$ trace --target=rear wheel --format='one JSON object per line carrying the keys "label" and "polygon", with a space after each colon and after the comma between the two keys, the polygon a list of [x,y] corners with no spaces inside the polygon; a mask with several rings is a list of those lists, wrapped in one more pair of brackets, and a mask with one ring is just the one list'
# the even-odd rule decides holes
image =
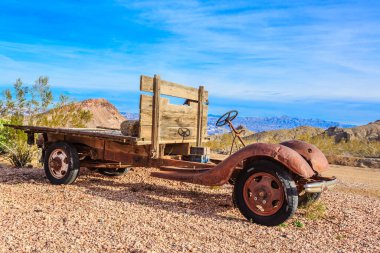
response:
{"label": "rear wheel", "polygon": [[46,150],[44,158],[44,168],[46,176],[51,183],[56,185],[61,184],[69,184],[73,183],[78,176],[79,172],[80,164],[78,154],[76,148],[72,145],[68,143],[62,142],[58,142],[50,145]]}
{"label": "rear wheel", "polygon": [[286,168],[274,162],[268,161],[257,161],[251,165],[248,169],[244,170],[239,176],[236,181],[234,189],[234,200],[241,213],[249,220],[256,223],[268,226],[275,226],[281,224],[292,216],[296,211],[298,203],[298,195],[295,183]]}
{"label": "rear wheel", "polygon": [[101,174],[108,176],[121,176],[127,173],[130,170],[127,168],[111,169],[104,168],[100,168],[99,170],[98,168],[98,172]]}

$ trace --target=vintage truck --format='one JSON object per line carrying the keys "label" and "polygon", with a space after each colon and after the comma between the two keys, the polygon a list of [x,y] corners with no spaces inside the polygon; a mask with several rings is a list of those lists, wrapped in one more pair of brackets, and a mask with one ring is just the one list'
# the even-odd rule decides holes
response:
{"label": "vintage truck", "polygon": [[[245,146],[239,131],[234,128],[232,121],[237,117],[237,111],[228,112],[219,118],[217,126],[229,125],[234,140],[240,141],[243,147],[224,159],[209,159],[208,149],[203,147],[207,139],[208,92],[202,86],[195,88],[166,81],[155,75],[154,77],[140,76],[140,90],[146,94],[140,94],[140,113],[138,122],[128,121],[120,129],[100,128],[52,128],[37,126],[25,126],[7,125],[28,133],[28,141],[30,145],[36,144],[43,150],[41,159],[48,180],[53,184],[72,184],[78,176],[80,168],[89,168],[107,175],[119,175],[124,173],[127,168],[135,166],[144,167],[157,167],[159,171],[152,172],[151,176],[209,186],[220,186],[228,183],[233,184],[232,198],[235,205],[249,221],[268,226],[280,225],[294,214],[298,206],[318,199],[322,191],[334,186],[337,179],[322,177],[321,173],[328,169],[329,165],[323,153],[316,147],[305,142],[293,140],[277,144],[257,143]],[[168,101],[171,96],[185,100],[183,104],[172,104]]]}

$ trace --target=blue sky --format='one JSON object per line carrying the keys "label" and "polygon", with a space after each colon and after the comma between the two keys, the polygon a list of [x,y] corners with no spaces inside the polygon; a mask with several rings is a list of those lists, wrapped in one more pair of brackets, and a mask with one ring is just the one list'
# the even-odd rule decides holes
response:
{"label": "blue sky", "polygon": [[205,85],[210,92],[210,112],[216,114],[232,109],[239,109],[244,116],[278,116],[285,115],[309,118],[318,118],[348,123],[361,124],[380,119],[380,1],[337,1],[222,1],[95,1],[84,0],[72,1],[15,1],[1,0],[0,5],[0,86],[5,87],[11,85],[19,77],[30,84],[41,75],[47,75],[55,89],[80,99],[92,97],[106,97],[123,111],[138,112],[139,74],[152,75],[158,73],[164,79],[194,86]]}

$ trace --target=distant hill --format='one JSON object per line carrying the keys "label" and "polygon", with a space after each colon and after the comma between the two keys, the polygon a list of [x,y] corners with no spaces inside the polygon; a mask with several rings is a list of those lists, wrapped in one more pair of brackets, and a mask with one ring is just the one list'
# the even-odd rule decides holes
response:
{"label": "distant hill", "polygon": [[[279,117],[237,117],[233,122],[235,126],[242,126],[248,130],[254,132],[258,132],[274,130],[283,129],[289,129],[302,126],[308,126],[325,129],[332,127],[347,128],[354,127],[354,125],[347,124],[343,124],[338,122],[328,121],[317,119],[307,119],[285,116]],[[208,114],[208,135],[212,135],[219,134],[228,133],[229,131],[228,127],[216,127],[215,124],[220,115]],[[139,113],[132,113],[120,112],[124,117],[132,120],[139,119]]]}
{"label": "distant hill", "polygon": [[[308,126],[326,129],[330,127],[336,127],[345,128],[352,127],[355,125],[344,124],[336,122],[317,119],[307,119],[285,116],[279,117],[266,117],[262,118],[258,117],[238,117],[233,121],[234,125],[242,125],[252,131],[257,132],[268,131],[272,130],[285,129],[289,129],[302,126]],[[219,117],[216,115],[209,115],[208,126],[208,134],[210,135],[223,133],[228,132],[228,128],[218,128],[214,125]]]}
{"label": "distant hill", "polygon": [[308,126],[299,126],[301,127],[297,127],[290,129],[285,129],[266,131],[257,133],[244,137],[244,140],[250,143],[253,142],[271,142],[278,143],[287,140],[300,139],[306,136],[311,137],[313,137],[322,134],[325,130],[321,128],[312,127]]}
{"label": "distant hill", "polygon": [[105,99],[99,98],[101,99],[90,99],[79,102],[77,104],[81,109],[85,110],[89,110],[92,114],[92,119],[87,123],[87,127],[93,127],[102,126],[114,128],[119,128],[121,123],[125,118],[118,110],[115,106]]}
{"label": "distant hill", "polygon": [[124,115],[122,116],[129,120],[138,120],[139,118],[139,113],[135,113],[121,112],[121,115]]}
{"label": "distant hill", "polygon": [[347,128],[331,127],[326,130],[326,134],[334,137],[336,142],[347,141],[361,140],[372,141],[380,141],[380,120],[364,125],[350,128]]}
{"label": "distant hill", "polygon": [[326,130],[319,128],[307,126],[296,127],[291,129],[285,129],[266,131],[255,133],[243,138],[249,142],[281,142],[287,140],[297,139],[301,139],[306,137],[311,138],[320,135],[326,135],[334,138],[335,142],[338,143],[343,141],[347,142],[352,141],[380,141],[380,120],[373,122],[365,125],[348,128],[331,127]]}

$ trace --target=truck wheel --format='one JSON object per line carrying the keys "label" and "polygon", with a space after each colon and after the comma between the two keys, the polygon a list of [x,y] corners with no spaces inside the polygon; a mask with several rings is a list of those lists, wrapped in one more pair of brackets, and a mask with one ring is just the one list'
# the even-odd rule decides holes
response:
{"label": "truck wheel", "polygon": [[101,174],[108,176],[121,176],[127,173],[130,170],[127,168],[111,169],[104,168],[100,168],[99,170],[98,168],[98,172]]}
{"label": "truck wheel", "polygon": [[312,204],[318,200],[320,198],[321,194],[322,193],[303,193],[298,196],[298,207],[305,207]]}
{"label": "truck wheel", "polygon": [[296,211],[298,203],[298,195],[296,185],[286,168],[276,163],[269,161],[259,161],[254,163],[240,174],[236,181],[234,189],[234,199],[240,211],[249,221],[268,226],[275,226],[281,224],[292,216]]}
{"label": "truck wheel", "polygon": [[70,184],[75,181],[79,174],[80,163],[79,158],[77,151],[75,147],[68,143],[62,142],[54,143],[47,148],[44,159],[44,167],[45,173],[48,179],[51,183],[56,185],[63,184]]}

